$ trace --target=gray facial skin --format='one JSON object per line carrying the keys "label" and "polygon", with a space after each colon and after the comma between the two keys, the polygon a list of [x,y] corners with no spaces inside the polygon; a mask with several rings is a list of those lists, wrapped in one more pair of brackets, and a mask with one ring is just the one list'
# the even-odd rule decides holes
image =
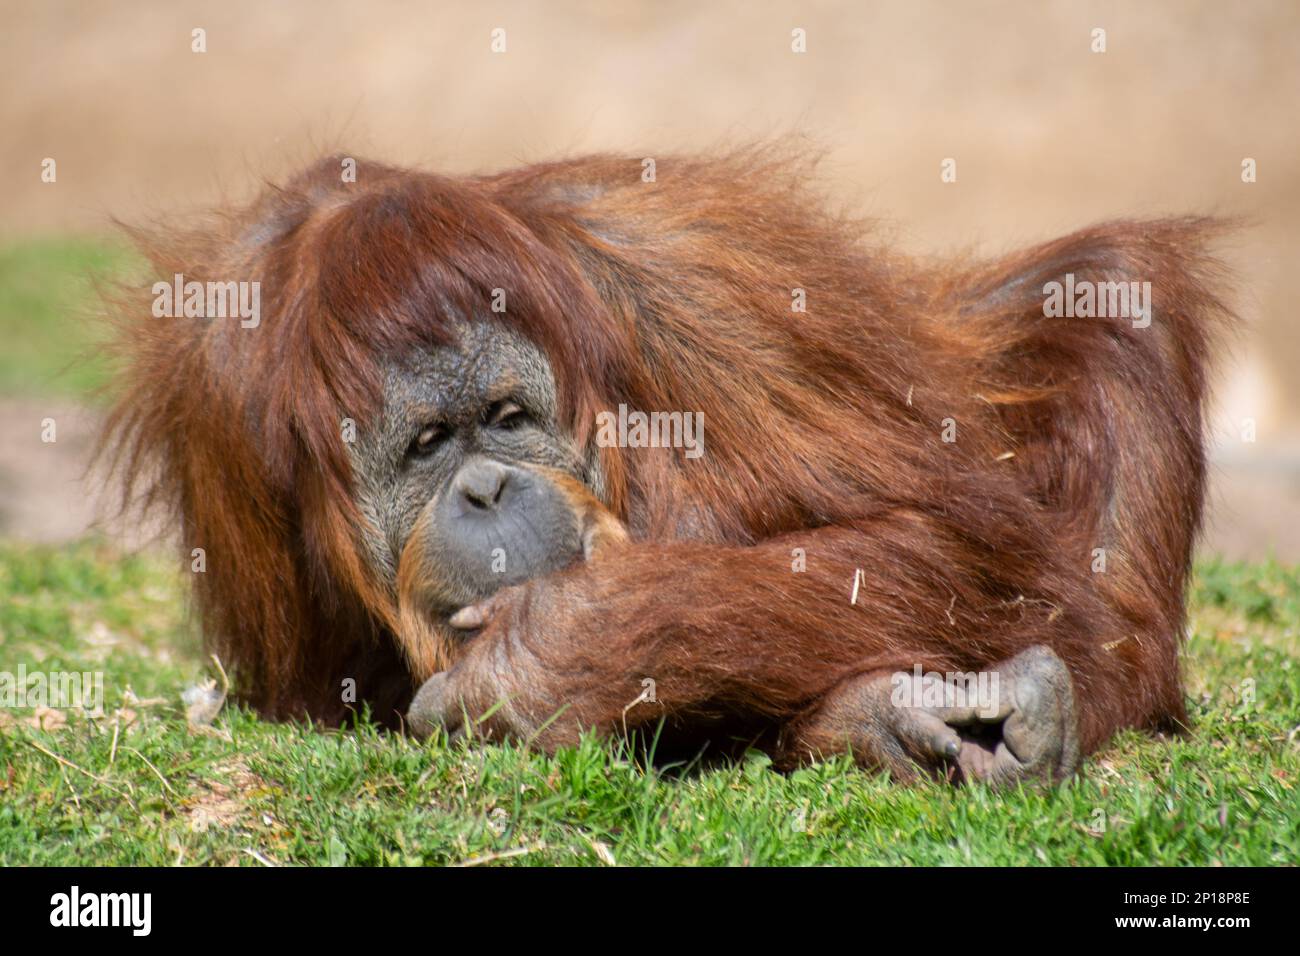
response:
{"label": "gray facial skin", "polygon": [[476,321],[459,325],[457,344],[428,351],[385,368],[384,411],[351,448],[358,509],[370,526],[363,536],[372,568],[393,586],[401,553],[420,514],[433,501],[433,520],[422,525],[430,536],[426,552],[435,556],[448,585],[450,603],[471,603],[502,587],[558,568],[581,549],[570,510],[542,478],[513,466],[539,465],[565,472],[597,488],[591,463],[556,420],[557,401],[554,377],[543,352],[520,335],[493,321]]}

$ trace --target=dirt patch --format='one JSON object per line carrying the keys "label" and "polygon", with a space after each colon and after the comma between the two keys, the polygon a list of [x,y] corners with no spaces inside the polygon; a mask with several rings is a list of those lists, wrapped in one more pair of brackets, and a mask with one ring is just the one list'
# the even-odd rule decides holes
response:
{"label": "dirt patch", "polygon": [[60,399],[0,399],[0,536],[43,543],[63,543],[97,531],[131,550],[151,544],[164,546],[161,523],[113,518],[117,502],[116,489],[99,474],[89,473],[95,441],[102,421],[102,412]]}
{"label": "dirt patch", "polygon": [[212,828],[229,829],[244,825],[251,813],[249,802],[254,792],[263,790],[267,784],[240,760],[214,766],[211,771],[216,779],[205,779],[196,794],[185,803],[184,813],[193,832],[204,832]]}

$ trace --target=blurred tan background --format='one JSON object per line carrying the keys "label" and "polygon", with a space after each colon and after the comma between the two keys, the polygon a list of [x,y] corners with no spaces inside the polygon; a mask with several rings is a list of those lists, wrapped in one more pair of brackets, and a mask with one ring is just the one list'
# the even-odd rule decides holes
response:
{"label": "blurred tan background", "polygon": [[[312,2],[34,2],[0,2],[0,244],[108,231],[110,215],[131,220],[240,197],[327,148],[452,171],[486,170],[591,150],[617,150],[643,156],[798,133],[825,148],[824,187],[851,212],[882,218],[887,236],[918,255],[1005,250],[1112,216],[1207,212],[1247,216],[1251,224],[1222,251],[1240,275],[1239,309],[1250,326],[1235,355],[1225,358],[1215,417],[1215,485],[1207,549],[1232,556],[1300,559],[1300,341],[1292,306],[1300,298],[1300,5],[1294,2],[1084,2],[568,3]],[[48,401],[8,398],[0,440],[0,487],[12,500],[0,519],[0,534],[59,539],[84,527],[89,499],[67,477],[85,444],[34,460],[25,451]],[[957,159],[958,182],[941,184],[938,165],[946,156]],[[41,161],[57,159],[57,184],[41,183]],[[190,52],[194,28],[206,30],[207,53]],[[1242,183],[1242,160],[1257,162],[1258,182]],[[794,28],[806,30],[807,53],[791,52]],[[1093,28],[1106,30],[1106,53],[1091,52]],[[506,53],[491,52],[492,29],[505,29]],[[1247,419],[1256,423],[1255,442],[1240,437]]]}

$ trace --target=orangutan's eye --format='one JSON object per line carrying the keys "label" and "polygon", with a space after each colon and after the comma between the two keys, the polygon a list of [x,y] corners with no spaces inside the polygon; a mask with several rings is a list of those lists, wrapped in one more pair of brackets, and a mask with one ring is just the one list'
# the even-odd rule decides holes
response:
{"label": "orangutan's eye", "polygon": [[425,457],[434,451],[446,436],[446,429],[440,424],[432,423],[424,426],[411,442],[407,453],[409,457]]}
{"label": "orangutan's eye", "polygon": [[520,405],[510,400],[504,400],[493,405],[488,411],[487,424],[491,427],[514,429],[528,420],[528,414]]}

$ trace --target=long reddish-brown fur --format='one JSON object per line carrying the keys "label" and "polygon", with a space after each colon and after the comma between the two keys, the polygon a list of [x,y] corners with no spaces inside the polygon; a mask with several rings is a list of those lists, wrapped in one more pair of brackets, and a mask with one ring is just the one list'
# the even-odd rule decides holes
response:
{"label": "long reddish-brown fur", "polygon": [[[507,289],[511,320],[541,345],[555,366],[566,420],[584,442],[600,409],[703,411],[708,450],[694,461],[673,450],[603,449],[609,506],[638,542],[613,560],[561,576],[591,610],[554,637],[574,661],[604,661],[657,678],[660,693],[782,719],[797,716],[849,676],[881,669],[971,670],[998,662],[1037,642],[1052,645],[1074,674],[1085,751],[1120,727],[1166,724],[1184,719],[1177,655],[1184,618],[1184,590],[1203,497],[1205,370],[1225,309],[1215,294],[1222,280],[1205,247],[1219,227],[1203,219],[1109,222],[998,260],[924,264],[876,243],[863,225],[832,216],[805,186],[807,166],[762,149],[720,157],[658,159],[656,183],[642,182],[640,160],[606,156],[539,165],[487,177],[453,178],[362,163],[355,183],[341,182],[339,157],[327,158],[254,204],[188,233],[141,237],[160,277],[261,280],[263,319],[254,331],[234,321],[154,319],[143,302],[124,317],[125,387],[109,427],[109,444],[136,491],[176,509],[184,548],[205,547],[208,569],[194,580],[205,632],[262,713],[340,719],[339,681],[351,676],[384,719],[410,697],[412,678],[394,645],[396,598],[363,564],[340,421],[377,415],[382,357],[448,340],[447,314],[483,314],[494,287]],[[1152,326],[1139,330],[1127,320],[1045,318],[1042,286],[1071,272],[1079,279],[1152,282]],[[572,689],[579,708],[625,707],[627,692],[592,662],[589,684]],[[792,312],[792,289],[806,290],[807,312]],[[792,572],[793,549],[806,549],[807,572]],[[1094,548],[1107,552],[1105,573],[1092,572]],[[944,419],[956,421],[957,441],[941,441]],[[858,569],[863,573],[855,605],[848,595]]]}

